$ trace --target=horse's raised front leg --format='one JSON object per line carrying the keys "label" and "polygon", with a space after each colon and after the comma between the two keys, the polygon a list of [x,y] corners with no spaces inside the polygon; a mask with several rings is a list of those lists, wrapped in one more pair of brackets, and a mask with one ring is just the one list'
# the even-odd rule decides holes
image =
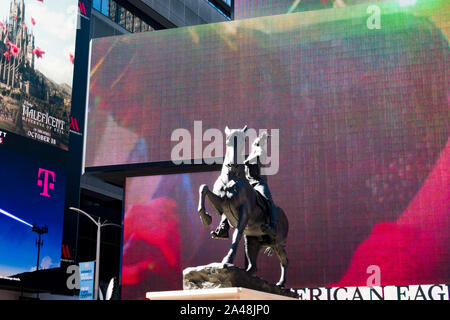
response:
{"label": "horse's raised front leg", "polygon": [[211,224],[212,220],[211,216],[206,212],[205,205],[205,200],[206,194],[209,190],[209,189],[206,184],[202,184],[199,188],[199,197],[198,212],[200,216],[201,222],[202,220],[203,225],[207,226]]}
{"label": "horse's raised front leg", "polygon": [[199,189],[199,193],[200,197],[199,198],[198,211],[203,225],[207,226],[211,224],[212,220],[211,216],[206,212],[205,205],[205,199],[206,197],[214,209],[216,209],[217,212],[221,206],[222,199],[209,190],[208,186],[204,184],[202,185],[201,185]]}
{"label": "horse's raised front leg", "polygon": [[244,230],[247,225],[249,218],[248,211],[245,205],[242,205],[239,209],[239,217],[236,228],[233,234],[231,249],[229,251],[227,255],[223,258],[222,263],[227,263],[232,264],[237,250],[238,245],[241,239]]}

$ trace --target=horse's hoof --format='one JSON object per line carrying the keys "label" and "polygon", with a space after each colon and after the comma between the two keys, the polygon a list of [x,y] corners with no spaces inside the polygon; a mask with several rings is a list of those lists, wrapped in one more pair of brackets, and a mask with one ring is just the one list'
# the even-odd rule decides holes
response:
{"label": "horse's hoof", "polygon": [[275,285],[282,289],[284,289],[285,285],[284,282],[279,282]]}
{"label": "horse's hoof", "polygon": [[257,268],[252,266],[251,267],[246,270],[246,271],[249,275],[253,275],[257,270]]}
{"label": "horse's hoof", "polygon": [[204,210],[200,210],[199,215],[200,213],[200,218],[204,226],[209,226],[212,222],[212,217]]}
{"label": "horse's hoof", "polygon": [[234,264],[232,263],[227,263],[221,262],[222,265],[224,265],[224,267],[234,267]]}
{"label": "horse's hoof", "polygon": [[230,257],[225,257],[222,261],[221,263],[223,264],[232,265],[233,265],[232,260]]}

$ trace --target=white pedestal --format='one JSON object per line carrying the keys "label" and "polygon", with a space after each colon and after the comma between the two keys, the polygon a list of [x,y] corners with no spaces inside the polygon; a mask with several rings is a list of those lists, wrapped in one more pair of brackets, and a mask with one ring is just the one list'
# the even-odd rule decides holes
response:
{"label": "white pedestal", "polygon": [[238,287],[234,287],[230,288],[207,289],[185,290],[168,291],[152,292],[146,292],[146,298],[150,300],[297,300],[297,299],[290,297],[279,295]]}

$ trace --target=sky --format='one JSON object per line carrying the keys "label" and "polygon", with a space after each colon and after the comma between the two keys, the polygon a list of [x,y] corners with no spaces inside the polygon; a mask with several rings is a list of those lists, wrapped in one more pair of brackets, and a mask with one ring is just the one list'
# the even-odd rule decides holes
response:
{"label": "sky", "polygon": [[[35,45],[45,52],[42,58],[35,58],[35,67],[53,81],[59,84],[65,83],[72,87],[73,75],[73,65],[70,60],[69,53],[74,54],[75,48],[76,25],[77,19],[78,0],[45,0],[41,2],[37,0],[25,0],[25,20],[28,27],[35,34]],[[0,21],[5,21],[9,15],[10,3],[14,1],[18,2],[21,0],[0,0]],[[37,22],[34,27],[31,22],[31,16]]]}

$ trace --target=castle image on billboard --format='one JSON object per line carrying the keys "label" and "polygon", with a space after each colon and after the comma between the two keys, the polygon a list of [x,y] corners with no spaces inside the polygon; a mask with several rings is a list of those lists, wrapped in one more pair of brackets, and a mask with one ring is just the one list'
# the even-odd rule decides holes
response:
{"label": "castle image on billboard", "polygon": [[[34,26],[38,23],[33,16],[26,16],[26,0],[11,0],[9,7],[9,13],[6,21],[0,20],[0,128],[22,136],[55,146],[68,151],[69,131],[68,120],[70,115],[72,87],[66,83],[59,84],[48,75],[36,67],[38,59],[51,59],[46,52],[36,44],[37,37],[34,33]],[[73,55],[66,60],[73,65]],[[54,48],[56,39],[50,39]],[[45,6],[45,3],[37,2],[40,6]],[[75,29],[73,35],[73,44],[75,37]],[[70,77],[73,77],[73,67]],[[49,40],[47,35],[45,43]]]}

